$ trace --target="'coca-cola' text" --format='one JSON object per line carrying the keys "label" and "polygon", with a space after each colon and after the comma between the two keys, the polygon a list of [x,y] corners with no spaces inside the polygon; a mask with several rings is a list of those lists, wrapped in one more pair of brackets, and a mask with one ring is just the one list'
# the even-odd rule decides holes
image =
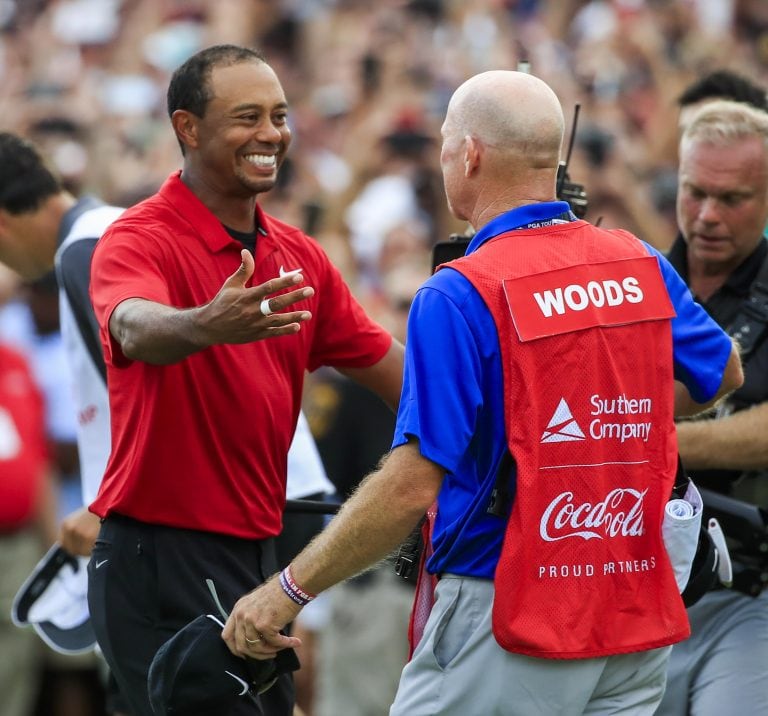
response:
{"label": "'coca-cola' text", "polygon": [[648,489],[641,491],[630,488],[617,488],[610,491],[603,501],[576,504],[573,491],[562,492],[552,500],[542,515],[540,522],[540,535],[543,540],[550,542],[576,537],[587,540],[595,538],[600,539],[621,536],[639,536],[644,533],[643,514],[643,501]]}

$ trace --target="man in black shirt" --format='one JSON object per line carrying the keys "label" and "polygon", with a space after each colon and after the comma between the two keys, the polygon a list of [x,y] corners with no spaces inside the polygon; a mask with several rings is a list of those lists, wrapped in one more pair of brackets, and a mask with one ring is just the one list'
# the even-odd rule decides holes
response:
{"label": "man in black shirt", "polygon": [[[768,315],[768,242],[762,234],[768,220],[768,114],[742,103],[720,100],[706,103],[690,120],[681,138],[677,214],[681,233],[668,256],[702,306],[742,345],[745,382],[709,419],[678,423],[678,436],[681,459],[698,486],[768,508]],[[768,661],[768,592],[763,576],[768,570],[768,558],[741,548],[731,549],[734,562],[733,588],[711,591],[689,610],[693,637],[673,647],[666,694],[657,715],[732,713],[735,703],[741,713],[768,713],[768,690],[765,686],[765,665]]]}

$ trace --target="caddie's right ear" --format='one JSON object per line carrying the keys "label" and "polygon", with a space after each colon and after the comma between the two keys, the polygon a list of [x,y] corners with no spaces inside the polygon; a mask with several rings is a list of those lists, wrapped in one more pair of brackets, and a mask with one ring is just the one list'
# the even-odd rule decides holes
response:
{"label": "caddie's right ear", "polygon": [[464,157],[465,177],[469,178],[477,171],[480,165],[481,150],[481,146],[478,140],[474,137],[470,135],[465,135],[465,150]]}

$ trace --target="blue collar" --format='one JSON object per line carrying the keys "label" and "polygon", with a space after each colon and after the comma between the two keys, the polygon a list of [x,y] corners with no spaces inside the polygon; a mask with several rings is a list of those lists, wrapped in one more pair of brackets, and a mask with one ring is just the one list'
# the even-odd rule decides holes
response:
{"label": "blue collar", "polygon": [[472,238],[466,251],[466,256],[477,249],[487,240],[506,232],[524,227],[532,223],[548,221],[562,214],[570,214],[572,220],[577,219],[570,211],[569,203],[562,201],[554,201],[525,205],[508,211],[485,224]]}

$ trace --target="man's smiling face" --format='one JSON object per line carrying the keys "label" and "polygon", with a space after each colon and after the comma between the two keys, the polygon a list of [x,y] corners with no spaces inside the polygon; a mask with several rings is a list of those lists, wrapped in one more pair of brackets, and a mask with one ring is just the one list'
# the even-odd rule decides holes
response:
{"label": "man's smiling face", "polygon": [[214,68],[208,81],[211,98],[207,104],[204,116],[196,119],[197,131],[197,146],[191,149],[199,154],[196,163],[205,183],[225,194],[252,195],[268,191],[274,186],[278,171],[290,143],[291,133],[287,123],[287,103],[279,80],[270,66],[258,61],[244,61],[236,64]]}

